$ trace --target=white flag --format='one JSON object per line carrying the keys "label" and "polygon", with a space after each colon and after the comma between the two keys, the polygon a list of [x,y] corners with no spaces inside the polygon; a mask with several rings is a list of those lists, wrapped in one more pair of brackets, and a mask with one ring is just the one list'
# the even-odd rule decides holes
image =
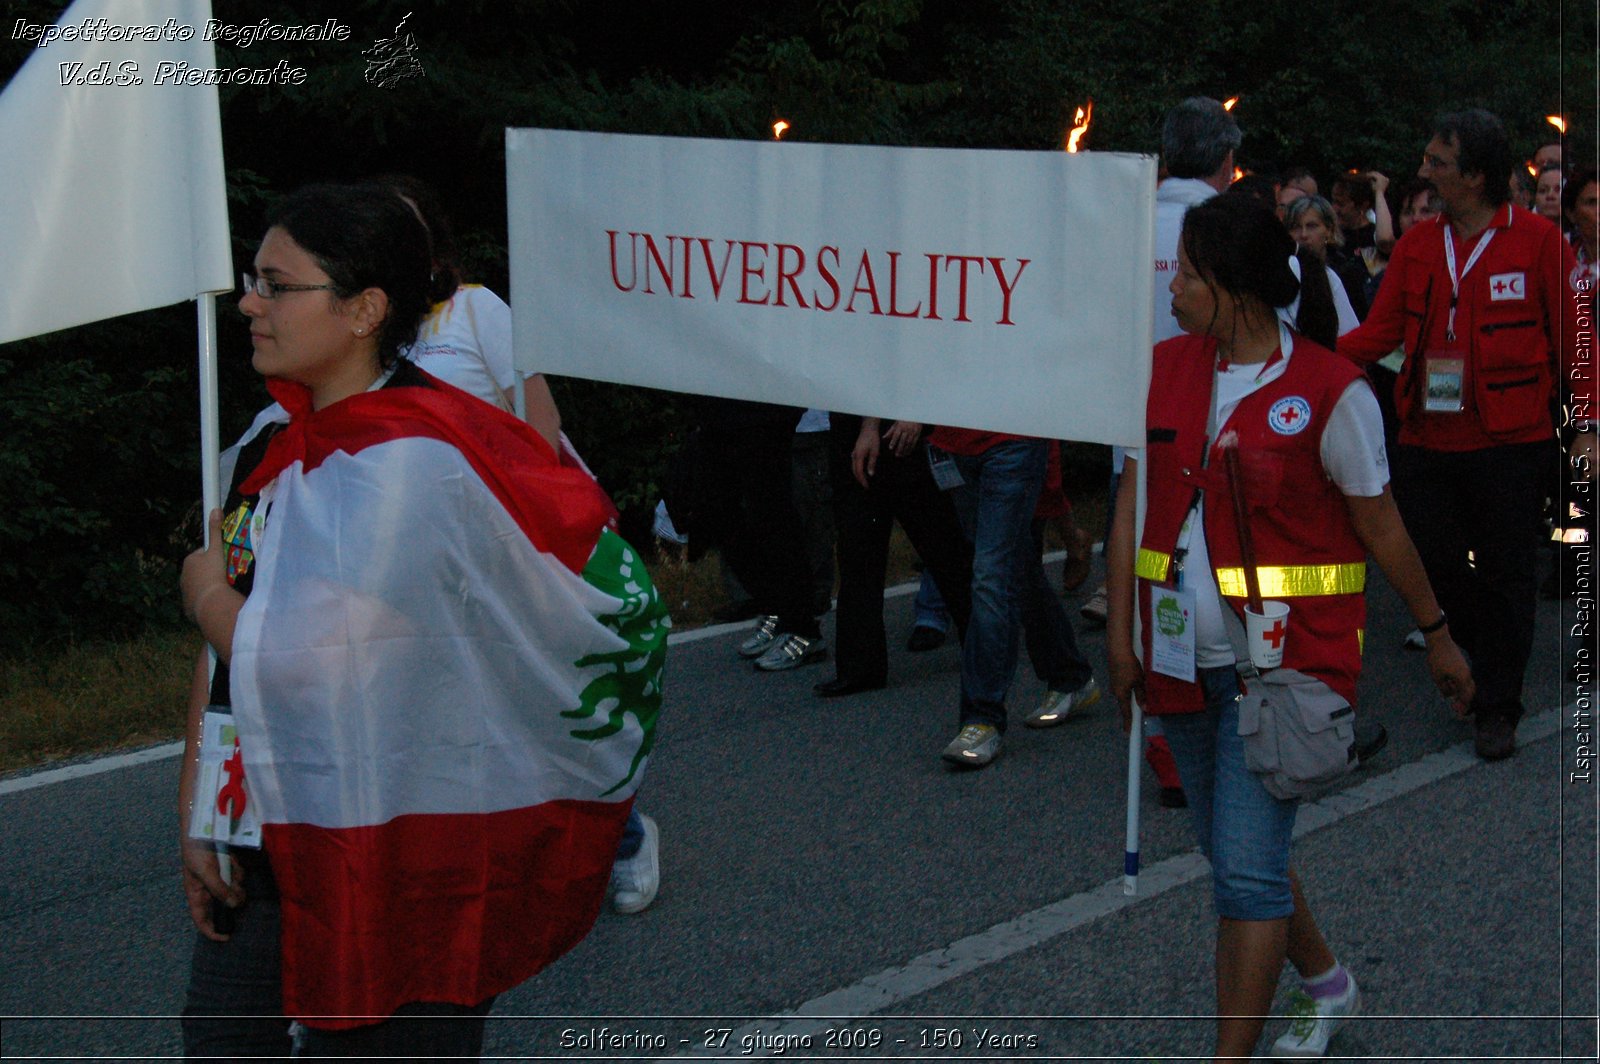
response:
{"label": "white flag", "polygon": [[[233,287],[217,87],[157,82],[165,62],[206,70],[215,66],[213,45],[202,38],[212,10],[207,0],[77,0],[47,34],[37,34],[36,50],[0,95],[0,296],[0,343],[194,298]],[[29,26],[18,19],[12,35]]]}

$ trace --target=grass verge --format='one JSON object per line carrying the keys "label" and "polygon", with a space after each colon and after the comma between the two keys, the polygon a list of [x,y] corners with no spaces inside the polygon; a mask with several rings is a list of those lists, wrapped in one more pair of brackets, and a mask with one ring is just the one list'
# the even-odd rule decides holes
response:
{"label": "grass verge", "polygon": [[148,633],[128,641],[78,644],[55,648],[35,648],[29,653],[0,662],[0,771],[7,771],[91,752],[143,745],[175,738],[182,734],[188,688],[200,640],[193,631]]}

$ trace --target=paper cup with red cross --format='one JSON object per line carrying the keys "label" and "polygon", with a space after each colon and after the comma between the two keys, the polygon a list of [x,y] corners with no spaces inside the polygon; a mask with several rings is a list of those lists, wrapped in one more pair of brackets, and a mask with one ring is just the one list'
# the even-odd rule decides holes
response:
{"label": "paper cup with red cross", "polygon": [[1288,629],[1287,621],[1289,607],[1287,603],[1269,600],[1262,602],[1262,610],[1258,613],[1246,604],[1244,611],[1250,657],[1256,668],[1263,671],[1279,667],[1283,661]]}

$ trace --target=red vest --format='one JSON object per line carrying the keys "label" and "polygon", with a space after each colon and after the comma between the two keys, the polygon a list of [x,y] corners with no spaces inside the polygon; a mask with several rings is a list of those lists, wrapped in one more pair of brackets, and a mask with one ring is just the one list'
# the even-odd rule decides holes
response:
{"label": "red vest", "polygon": [[[1322,469],[1319,446],[1330,413],[1349,385],[1363,376],[1357,366],[1298,336],[1283,374],[1240,401],[1220,431],[1238,433],[1241,475],[1263,599],[1287,600],[1291,606],[1284,666],[1317,677],[1354,705],[1364,619],[1365,551],[1353,529],[1343,495]],[[1173,558],[1181,528],[1199,492],[1206,492],[1205,539],[1223,602],[1241,617],[1247,595],[1234,512],[1222,452],[1205,438],[1214,384],[1216,340],[1185,335],[1156,345],[1147,415],[1147,511],[1135,567],[1146,662],[1150,661],[1150,585],[1175,582]],[[1199,686],[1146,670],[1147,711],[1155,715],[1197,711],[1205,705]]]}

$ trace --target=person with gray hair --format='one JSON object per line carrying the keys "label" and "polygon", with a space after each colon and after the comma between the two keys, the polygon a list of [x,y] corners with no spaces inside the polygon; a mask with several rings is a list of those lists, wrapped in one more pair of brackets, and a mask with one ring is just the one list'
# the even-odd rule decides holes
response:
{"label": "person with gray hair", "polygon": [[1169,177],[1208,180],[1222,174],[1222,187],[1226,187],[1233,170],[1233,154],[1242,142],[1242,134],[1233,118],[1220,102],[1208,97],[1195,96],[1184,100],[1169,111],[1163,123],[1161,138],[1162,156]]}

